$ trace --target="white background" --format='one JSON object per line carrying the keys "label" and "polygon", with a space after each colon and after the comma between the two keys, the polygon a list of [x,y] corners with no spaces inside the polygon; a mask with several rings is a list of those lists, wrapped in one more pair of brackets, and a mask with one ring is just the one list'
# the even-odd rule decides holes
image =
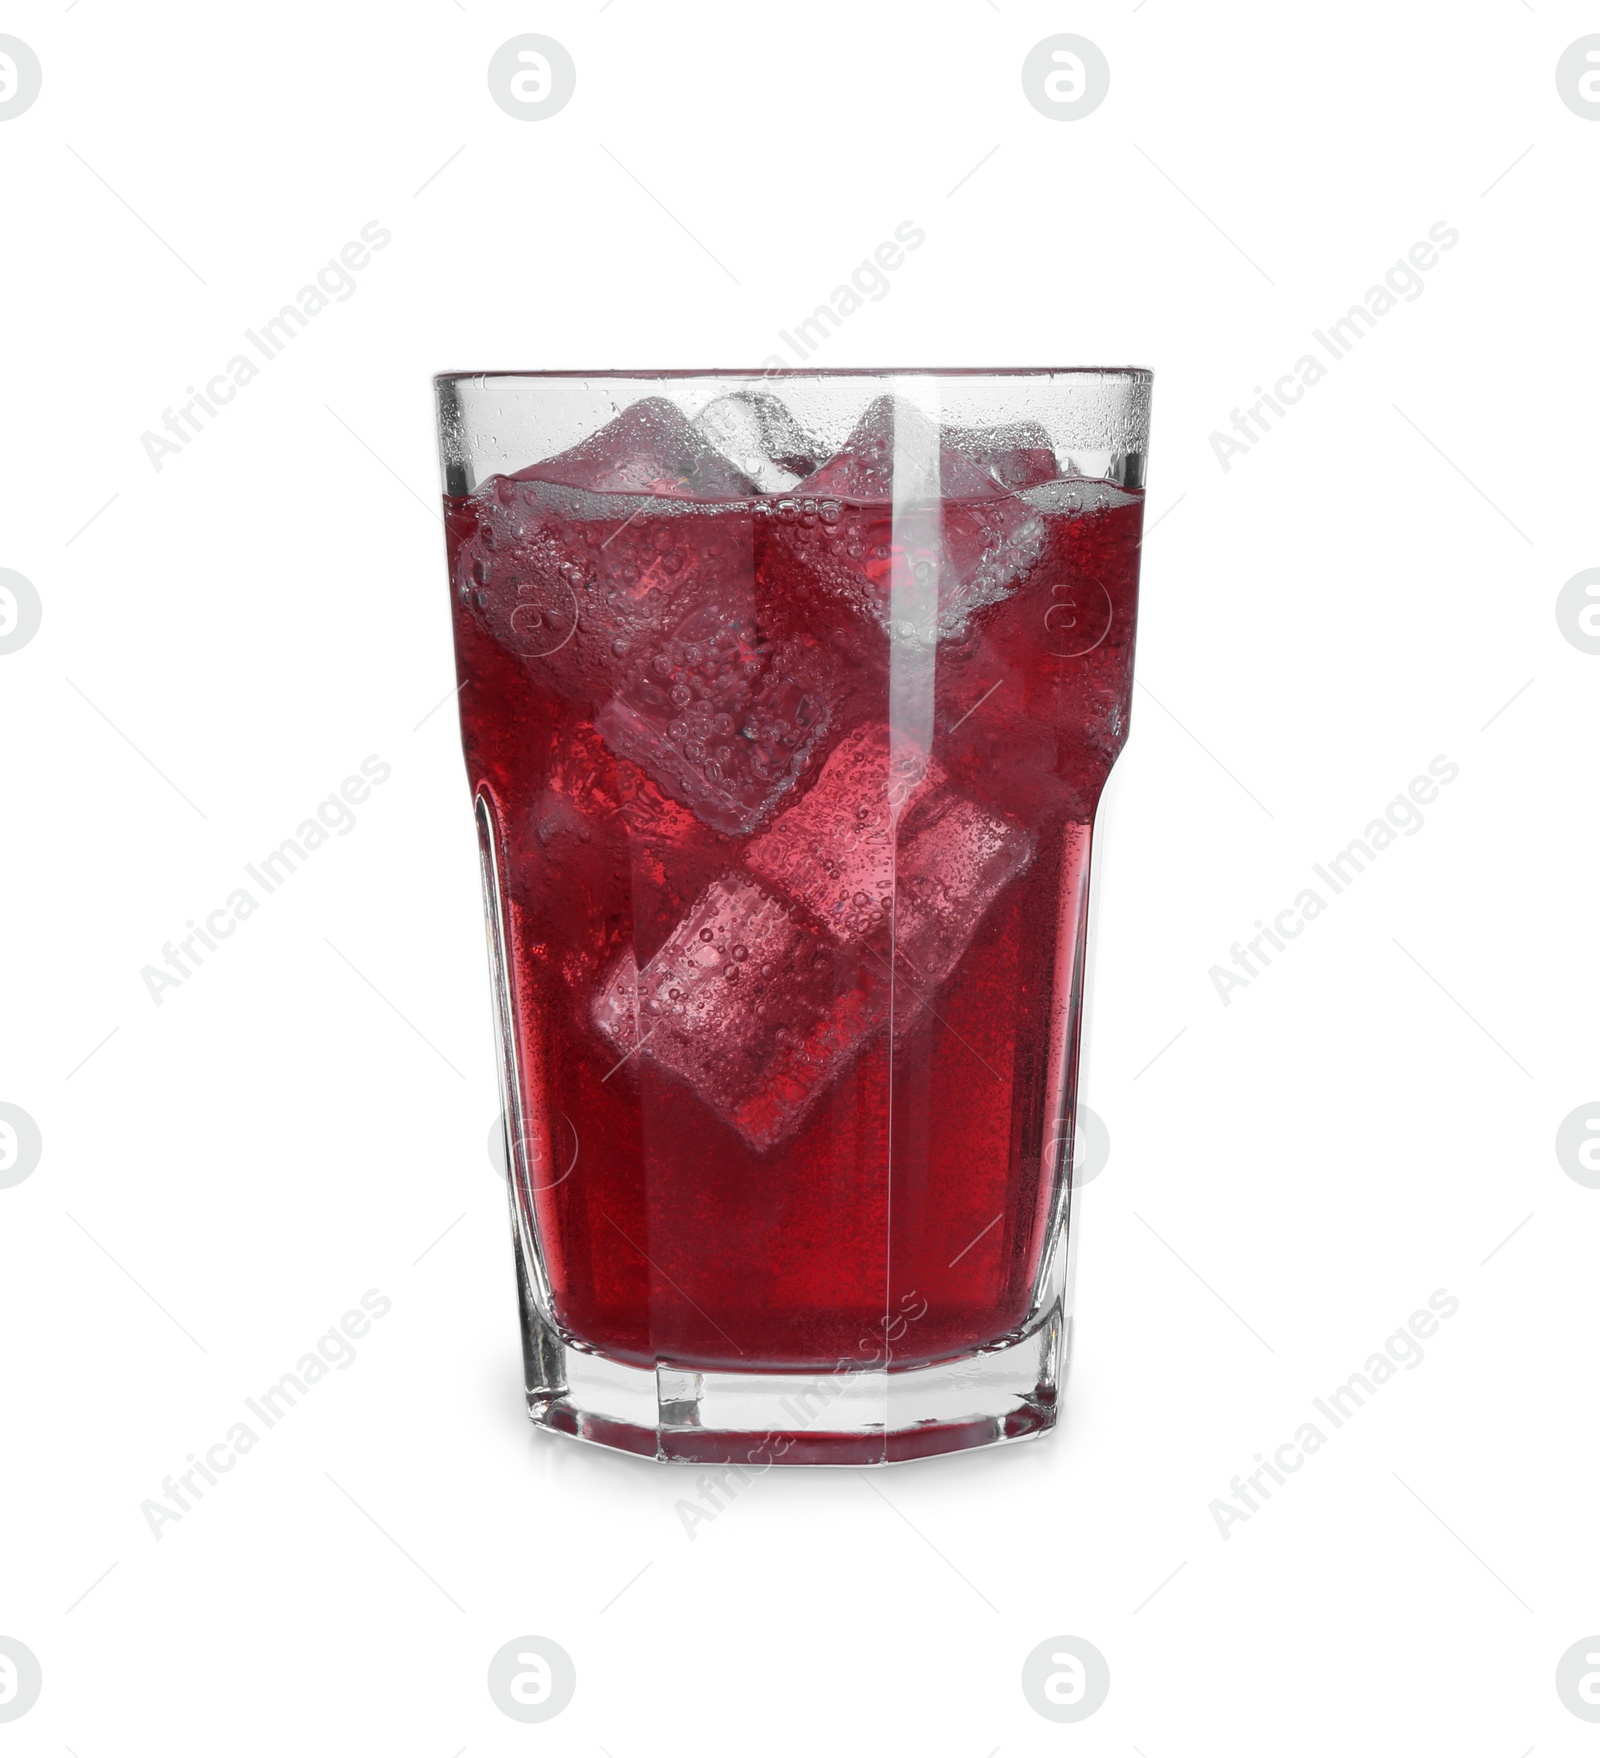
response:
{"label": "white background", "polygon": [[[0,664],[6,887],[2,1097],[39,1122],[43,1161],[0,1200],[3,1450],[0,1629],[39,1656],[44,1694],[0,1739],[17,1754],[378,1749],[388,1754],[901,1751],[940,1753],[1593,1752],[1596,1733],[1557,1700],[1556,1659],[1600,1626],[1594,1480],[1599,1195],[1563,1173],[1555,1129],[1594,1095],[1595,658],[1562,639],[1555,594],[1595,564],[1595,175],[1600,129],[1560,103],[1556,59],[1598,16],[1565,0],[1311,6],[917,0],[836,7],[436,0],[236,7],[15,0],[0,23],[40,57],[43,95],[0,129],[7,397],[1,561],[37,586],[42,631]],[[522,1415],[508,1224],[484,1143],[497,1108],[473,836],[451,704],[452,672],[428,375],[441,368],[753,365],[907,218],[928,238],[817,364],[1147,363],[1158,378],[1134,729],[1105,810],[1084,1095],[1109,1126],[1112,1158],[1083,1199],[1077,1340],[1063,1427],[1044,1443],[878,1473],[773,1472],[690,1541],[674,1508],[691,1476],[533,1434]],[[139,1509],[372,1287],[394,1302],[359,1350],[158,1542]],[[139,975],[373,752],[394,769],[338,837],[157,1008]],[[1442,753],[1461,777],[1261,978],[1222,1004],[1207,973]],[[182,454],[153,469],[140,440],[372,219],[393,242]],[[1272,1500],[1223,1539],[1208,1508],[1441,1287],[1461,1310]],[[1223,471],[1208,441],[1440,220],[1461,242],[1258,446]],[[489,1656],[526,1632],[559,1641],[578,1668],[572,1707],[536,1729],[503,1718],[484,1687]],[[1063,1632],[1095,1643],[1112,1669],[1106,1706],[1070,1729],[1039,1718],[1018,1688],[1024,1656]],[[515,121],[489,101],[488,57],[522,31],[554,35],[577,63],[577,96],[549,121]],[[1110,98],[1083,121],[1050,121],[1023,99],[1023,56],[1058,31],[1088,35],[1111,63]]]}

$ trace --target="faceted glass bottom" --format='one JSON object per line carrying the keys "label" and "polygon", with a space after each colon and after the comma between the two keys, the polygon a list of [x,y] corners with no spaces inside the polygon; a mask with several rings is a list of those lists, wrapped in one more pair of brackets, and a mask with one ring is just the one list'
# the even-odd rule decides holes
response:
{"label": "faceted glass bottom", "polygon": [[522,1280],[528,1411],[535,1425],[548,1431],[665,1462],[729,1465],[759,1473],[774,1464],[857,1466],[889,1464],[1027,1439],[1054,1427],[1071,1324],[1055,1301],[1024,1334],[961,1358],[903,1370],[882,1366],[779,1373],[704,1371],[661,1362],[654,1372],[620,1363],[563,1339],[530,1299],[526,1276]]}

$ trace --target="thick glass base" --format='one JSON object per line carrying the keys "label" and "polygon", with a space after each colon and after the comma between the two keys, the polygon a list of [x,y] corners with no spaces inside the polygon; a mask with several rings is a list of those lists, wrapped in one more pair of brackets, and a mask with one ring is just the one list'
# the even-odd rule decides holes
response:
{"label": "thick glass base", "polygon": [[622,1364],[562,1339],[530,1303],[523,1309],[536,1334],[529,1337],[527,1402],[531,1420],[545,1430],[662,1461],[728,1465],[759,1472],[774,1464],[858,1466],[886,1464],[1023,1440],[1054,1426],[1069,1328],[1054,1305],[1026,1334],[963,1358],[904,1370],[881,1366],[778,1373],[701,1372],[664,1362],[653,1372]]}

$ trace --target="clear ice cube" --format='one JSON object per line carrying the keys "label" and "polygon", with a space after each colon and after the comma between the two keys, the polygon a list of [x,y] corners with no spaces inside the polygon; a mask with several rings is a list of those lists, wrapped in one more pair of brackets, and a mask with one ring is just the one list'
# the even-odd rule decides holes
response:
{"label": "clear ice cube", "polygon": [[990,428],[946,427],[943,431],[943,443],[968,457],[1007,487],[1018,491],[1052,480],[1062,473],[1052,440],[1039,423],[1019,422]]}
{"label": "clear ice cube", "polygon": [[598,715],[596,725],[613,751],[644,768],[662,789],[723,835],[747,835],[761,824],[809,765],[830,725],[843,689],[835,654],[804,637],[764,641],[740,592],[711,592],[665,631],[648,633],[633,644],[619,690]]}
{"label": "clear ice cube", "polygon": [[758,1151],[766,1151],[791,1133],[888,1014],[887,986],[871,971],[852,964],[814,927],[746,874],[719,878],[702,894],[671,937],[640,972],[631,951],[624,952],[592,1003],[595,1024],[625,1060],[636,1052],[686,1082],[703,1102]]}
{"label": "clear ice cube", "polygon": [[[946,442],[922,410],[887,395],[869,405],[842,449],[777,503],[770,538],[820,590],[893,635],[908,636],[894,621],[892,600],[898,545],[904,577],[927,583],[934,613],[908,637],[916,641],[959,637],[977,609],[1006,597],[1045,550],[1046,530],[1038,511],[966,453]],[[902,495],[898,521],[893,503],[897,469],[920,475],[920,497]]]}
{"label": "clear ice cube", "polygon": [[952,973],[999,893],[1029,863],[1034,841],[1021,825],[950,789],[942,767],[895,758],[887,726],[861,727],[839,744],[810,792],[747,848],[748,871],[715,878],[640,972],[633,951],[624,951],[591,1003],[594,1023],[625,1060],[636,1053],[680,1078],[757,1150],[764,1151],[789,1135],[893,1013],[897,1034],[908,1028]]}
{"label": "clear ice cube", "polygon": [[[929,417],[916,404],[892,395],[883,395],[867,407],[842,447],[803,483],[800,493],[866,502],[887,502],[893,498],[897,460],[938,460],[938,495],[945,500],[988,500],[1005,490],[980,463],[946,442]],[[926,487],[932,490],[931,470]]]}
{"label": "clear ice cube", "polygon": [[806,435],[784,402],[769,393],[740,391],[717,398],[696,417],[692,425],[765,494],[785,492],[816,468],[819,452],[815,442]]}
{"label": "clear ice cube", "polygon": [[623,494],[604,494],[540,481],[498,477],[479,490],[465,516],[472,522],[459,541],[455,562],[457,591],[477,607],[497,640],[529,662],[539,677],[570,698],[593,701],[609,697],[627,650],[643,633],[661,628],[682,615],[687,604],[719,583],[750,580],[753,524],[747,503],[713,505]]}
{"label": "clear ice cube", "polygon": [[576,446],[516,473],[515,480],[552,483],[595,492],[642,494],[717,501],[738,500],[752,493],[751,481],[667,399],[654,396],[635,403]]}
{"label": "clear ice cube", "polygon": [[1033,837],[1017,822],[954,791],[936,758],[923,770],[910,765],[915,753],[902,750],[892,759],[890,729],[880,724],[857,728],[834,752],[810,791],[747,848],[746,862],[777,894],[795,899],[844,946],[864,948],[888,970],[891,945],[895,977],[911,985],[896,1011],[903,1021],[939,986],[948,979],[997,895],[1029,863]]}
{"label": "clear ice cube", "polygon": [[897,856],[894,964],[897,979],[909,979],[915,999],[922,1004],[951,976],[988,911],[1005,886],[1025,868],[1033,853],[1033,836],[1016,823],[963,796],[947,791],[931,805]]}
{"label": "clear ice cube", "polygon": [[944,787],[944,771],[937,761],[925,762],[921,753],[903,748],[892,764],[890,728],[870,723],[856,729],[836,746],[810,790],[746,849],[745,864],[778,891],[800,901],[839,941],[848,944],[881,928],[891,907],[895,873],[894,824],[907,807]]}

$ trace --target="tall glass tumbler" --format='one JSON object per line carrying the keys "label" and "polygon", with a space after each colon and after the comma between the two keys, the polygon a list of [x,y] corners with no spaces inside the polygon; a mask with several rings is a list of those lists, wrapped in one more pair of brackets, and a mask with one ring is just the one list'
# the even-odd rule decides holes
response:
{"label": "tall glass tumbler", "polygon": [[444,374],[436,381],[463,742],[481,844],[529,1409],[541,1427],[653,1457],[735,1465],[881,1463],[1023,1438],[1053,1426],[1070,1314],[1074,1114],[1092,818],[1128,723],[1151,375],[1137,368],[968,371]]}

